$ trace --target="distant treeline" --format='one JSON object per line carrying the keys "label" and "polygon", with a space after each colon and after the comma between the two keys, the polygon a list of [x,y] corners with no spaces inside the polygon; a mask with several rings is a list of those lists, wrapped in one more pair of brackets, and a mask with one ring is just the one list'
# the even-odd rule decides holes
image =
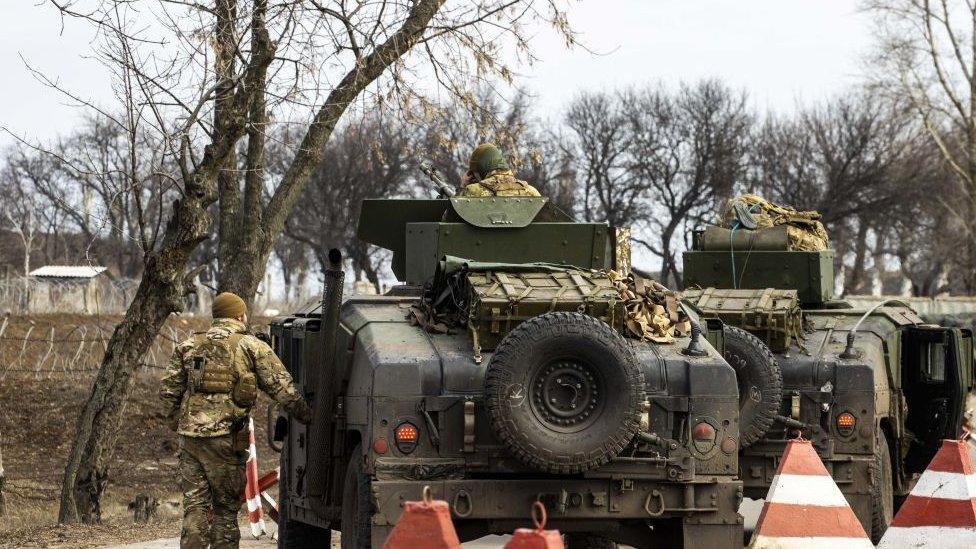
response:
{"label": "distant treeline", "polygon": [[[280,269],[290,296],[322,269],[328,247],[343,247],[356,279],[378,282],[386,273],[389,256],[356,240],[354,232],[362,198],[431,195],[430,187],[416,165],[426,157],[453,182],[464,172],[470,150],[480,142],[495,141],[505,150],[518,174],[576,217],[634,228],[635,243],[669,285],[681,287],[680,254],[689,245],[690,229],[715,220],[729,197],[751,191],[774,201],[820,211],[830,233],[846,293],[903,292],[926,296],[943,292],[976,293],[976,259],[964,216],[950,206],[970,201],[915,112],[877,94],[859,90],[791,113],[759,114],[746,93],[713,79],[674,87],[656,86],[579,94],[556,120],[544,120],[534,112],[531,99],[523,92],[506,101],[491,90],[481,90],[466,103],[457,102],[423,112],[372,112],[344,125],[328,143],[324,157],[279,238],[272,268]],[[135,191],[126,186],[133,163],[122,143],[128,140],[117,125],[91,118],[44,150],[13,145],[0,156],[0,190],[6,204],[0,224],[0,272],[18,274],[27,266],[45,263],[96,263],[108,266],[114,277],[138,277],[145,246],[153,246],[177,192],[166,175],[142,174],[141,180],[153,182]],[[303,131],[296,124],[274,123],[268,129],[266,165],[270,182],[280,178]],[[210,240],[197,251],[197,263],[212,265],[201,275],[206,283],[216,273],[216,244]],[[30,262],[24,263],[24,249],[30,249]],[[145,155],[157,149],[147,141]]]}

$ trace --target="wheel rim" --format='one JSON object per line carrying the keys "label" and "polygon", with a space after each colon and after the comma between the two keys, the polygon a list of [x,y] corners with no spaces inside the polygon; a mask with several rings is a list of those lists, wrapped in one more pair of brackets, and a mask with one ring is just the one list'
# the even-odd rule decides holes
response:
{"label": "wheel rim", "polygon": [[532,381],[532,394],[533,410],[545,425],[554,430],[565,432],[575,432],[583,429],[595,421],[602,411],[605,403],[602,378],[598,369],[588,362],[575,358],[553,360],[543,365],[535,374]]}

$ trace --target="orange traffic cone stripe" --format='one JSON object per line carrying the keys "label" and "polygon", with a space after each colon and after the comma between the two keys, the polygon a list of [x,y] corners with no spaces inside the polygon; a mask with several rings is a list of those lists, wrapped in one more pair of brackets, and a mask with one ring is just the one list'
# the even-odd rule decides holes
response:
{"label": "orange traffic cone stripe", "polygon": [[971,463],[968,444],[964,441],[944,440],[940,448],[900,509],[878,547],[890,548],[913,547],[935,547],[944,548],[976,546],[976,477]]}
{"label": "orange traffic cone stripe", "polygon": [[788,441],[784,453],[768,494],[749,547],[754,548],[859,547],[869,548],[873,547],[862,526],[815,451],[810,441],[796,439]]}

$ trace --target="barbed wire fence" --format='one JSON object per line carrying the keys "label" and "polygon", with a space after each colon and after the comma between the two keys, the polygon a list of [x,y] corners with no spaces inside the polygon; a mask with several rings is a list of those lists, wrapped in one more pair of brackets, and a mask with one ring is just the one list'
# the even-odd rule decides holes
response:
{"label": "barbed wire fence", "polygon": [[[64,327],[37,323],[18,327],[20,333],[14,333],[10,315],[0,319],[0,384],[10,374],[26,375],[39,379],[82,374],[92,374],[98,370],[114,327],[95,322]],[[151,345],[136,371],[145,372],[163,369],[177,344],[190,336],[199,326],[175,326],[166,325]]]}

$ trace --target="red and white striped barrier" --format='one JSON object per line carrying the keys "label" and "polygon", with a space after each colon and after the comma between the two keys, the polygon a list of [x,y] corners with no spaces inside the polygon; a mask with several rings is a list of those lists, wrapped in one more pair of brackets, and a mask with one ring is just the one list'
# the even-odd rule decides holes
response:
{"label": "red and white striped barrier", "polygon": [[256,443],[253,418],[249,418],[248,432],[249,438],[248,458],[245,471],[246,475],[245,496],[248,518],[252,534],[256,539],[267,533],[263,519],[263,509],[259,484]]}
{"label": "red and white striped barrier", "polygon": [[899,510],[879,544],[880,548],[936,547],[944,548],[976,547],[976,478],[970,459],[968,444],[964,441],[944,440],[940,448]]}
{"label": "red and white striped barrier", "polygon": [[773,480],[749,547],[785,549],[792,548],[874,548],[872,544],[850,506],[819,458],[810,441],[797,439],[788,441],[777,472]]}
{"label": "red and white striped barrier", "polygon": [[270,519],[277,523],[279,515],[278,512],[278,503],[265,491],[279,483],[279,469],[277,468],[263,475],[258,481],[258,489],[262,499],[268,507],[267,511]]}

